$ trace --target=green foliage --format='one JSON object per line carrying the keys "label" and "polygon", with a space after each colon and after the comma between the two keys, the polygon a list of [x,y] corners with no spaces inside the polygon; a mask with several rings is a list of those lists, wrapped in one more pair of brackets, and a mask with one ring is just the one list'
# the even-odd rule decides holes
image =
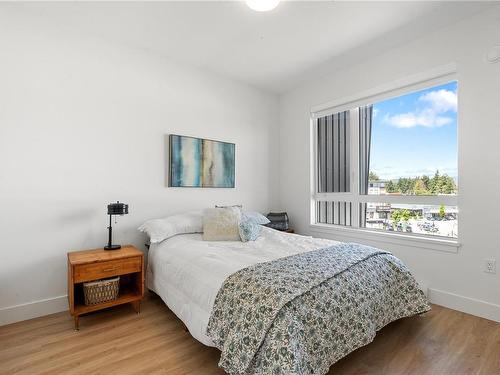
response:
{"label": "green foliage", "polygon": [[410,218],[415,218],[418,216],[411,211],[406,209],[396,209],[391,212],[390,216],[393,221],[392,225],[395,230],[396,228],[400,222],[406,223],[408,222]]}
{"label": "green foliage", "polygon": [[369,181],[371,182],[375,181],[379,181],[380,179],[379,177],[375,172],[371,171],[369,173]]}
{"label": "green foliage", "polygon": [[441,175],[437,170],[432,179],[428,176],[424,175],[420,177],[410,178],[403,177],[398,179],[396,182],[392,181],[388,181],[386,184],[386,191],[389,193],[398,193],[408,195],[427,195],[450,194],[455,194],[457,191],[457,187],[453,178],[445,174]]}
{"label": "green foliage", "polygon": [[397,183],[396,186],[397,186],[397,190],[403,194],[411,194],[413,189],[414,182],[413,179],[409,178],[400,178]]}
{"label": "green foliage", "polygon": [[444,219],[444,218],[446,214],[445,210],[445,206],[444,205],[440,205],[439,213],[439,217],[442,219]]}
{"label": "green foliage", "polygon": [[422,178],[418,179],[416,179],[414,183],[413,190],[416,195],[426,195],[428,192],[426,185]]}
{"label": "green foliage", "polygon": [[396,209],[391,212],[391,219],[395,222],[393,223],[397,223],[401,221],[406,222],[410,219],[413,218],[417,218],[417,215],[412,212],[412,211],[405,209]]}
{"label": "green foliage", "polygon": [[385,186],[386,188],[386,192],[391,193],[395,193],[397,192],[396,185],[392,182],[394,181],[388,181]]}
{"label": "green foliage", "polygon": [[424,184],[425,188],[428,189],[430,183],[430,179],[427,175],[423,175],[421,179]]}

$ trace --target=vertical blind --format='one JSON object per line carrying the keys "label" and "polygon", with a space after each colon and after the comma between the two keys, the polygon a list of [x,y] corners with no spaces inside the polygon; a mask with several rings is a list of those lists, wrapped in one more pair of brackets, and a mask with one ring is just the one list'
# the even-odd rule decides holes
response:
{"label": "vertical blind", "polygon": [[349,152],[350,138],[349,111],[346,111],[323,117],[317,119],[317,126],[318,174],[318,192],[322,193],[341,192],[350,192]]}
{"label": "vertical blind", "polygon": [[[350,192],[350,127],[349,110],[335,114],[322,117],[317,119],[317,158],[318,193]],[[324,223],[340,225],[351,225],[351,202],[318,201],[316,204],[316,221],[319,223]]]}
{"label": "vertical blind", "polygon": [[[317,192],[322,193],[341,193],[350,192],[350,111],[344,111],[317,119]],[[373,105],[359,107],[359,194],[368,194],[370,162],[371,130],[372,125]],[[321,223],[352,226],[352,202],[330,201],[316,201],[316,222]],[[366,203],[359,203],[360,226],[365,226],[366,214]]]}
{"label": "vertical blind", "polygon": [[352,225],[352,202],[321,201],[316,201],[316,222],[319,223],[341,225],[348,226]]}

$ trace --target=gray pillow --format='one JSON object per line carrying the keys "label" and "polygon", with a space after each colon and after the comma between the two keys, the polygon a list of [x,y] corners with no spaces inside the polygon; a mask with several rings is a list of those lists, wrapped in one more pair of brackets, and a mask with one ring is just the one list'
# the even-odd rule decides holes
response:
{"label": "gray pillow", "polygon": [[250,212],[244,212],[242,217],[254,220],[257,224],[264,225],[265,225],[271,222],[270,221],[268,218],[261,214],[257,212],[248,211]]}
{"label": "gray pillow", "polygon": [[262,231],[262,225],[259,224],[254,220],[250,218],[243,218],[239,225],[239,232],[242,242],[255,241],[259,236]]}

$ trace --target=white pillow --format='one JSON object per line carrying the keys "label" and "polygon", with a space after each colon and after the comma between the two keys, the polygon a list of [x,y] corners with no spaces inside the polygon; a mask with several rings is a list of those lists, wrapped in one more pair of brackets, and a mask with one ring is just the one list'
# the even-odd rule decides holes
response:
{"label": "white pillow", "polygon": [[205,209],[203,217],[203,240],[208,241],[240,241],[239,228],[239,223],[241,219],[241,210],[236,207],[229,207],[225,208],[217,208]]}
{"label": "white pillow", "polygon": [[160,219],[156,219],[148,220],[138,228],[139,231],[147,233],[149,235],[151,243],[157,243],[174,236],[178,234],[193,233],[199,233],[203,232],[203,226],[202,222],[203,212],[202,210],[198,210],[170,216]]}

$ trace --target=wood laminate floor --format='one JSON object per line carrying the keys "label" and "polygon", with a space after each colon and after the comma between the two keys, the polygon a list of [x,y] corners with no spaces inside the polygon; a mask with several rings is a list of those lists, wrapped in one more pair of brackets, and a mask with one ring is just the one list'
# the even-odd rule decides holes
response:
{"label": "wood laminate floor", "polygon": [[[80,331],[73,331],[73,321],[68,313],[61,313],[0,327],[0,374],[220,374],[224,373],[217,366],[219,351],[202,345],[183,330],[182,324],[157,296],[149,294],[144,302],[141,314],[135,314],[130,306],[123,306],[81,317]],[[404,319],[391,324],[379,332],[374,342],[352,353],[334,365],[328,374],[434,374],[438,375],[455,374],[500,374],[500,324],[434,305],[433,310],[424,316]]]}

